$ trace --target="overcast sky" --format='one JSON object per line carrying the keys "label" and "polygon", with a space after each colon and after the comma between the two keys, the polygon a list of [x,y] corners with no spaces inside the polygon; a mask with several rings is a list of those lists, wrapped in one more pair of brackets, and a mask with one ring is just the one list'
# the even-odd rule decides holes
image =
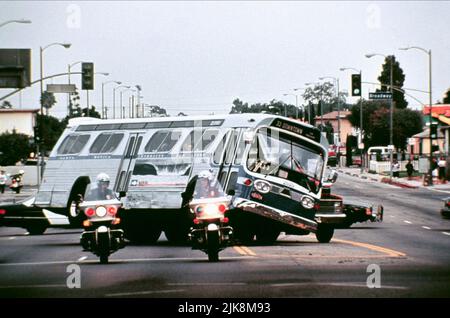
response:
{"label": "overcast sky", "polygon": [[[235,97],[251,103],[264,102],[276,99],[295,104],[295,96],[283,96],[284,93],[293,93],[292,88],[304,87],[304,83],[317,81],[320,76],[339,77],[342,90],[349,90],[350,72],[339,72],[340,67],[353,67],[362,70],[363,81],[376,82],[383,62],[383,57],[364,58],[367,53],[395,54],[406,76],[404,87],[428,91],[428,55],[417,50],[399,51],[401,46],[419,46],[433,51],[433,100],[442,99],[443,94],[450,86],[450,2],[440,1],[328,2],[239,2],[235,1],[225,2],[110,2],[0,1],[0,23],[13,19],[31,19],[33,24],[9,24],[0,28],[0,48],[32,48],[32,80],[39,79],[39,47],[55,42],[68,42],[73,45],[69,49],[53,46],[44,51],[44,76],[67,71],[67,65],[80,60],[95,62],[95,71],[111,73],[108,77],[96,76],[96,90],[90,93],[90,103],[101,106],[101,82],[108,80],[117,80],[129,85],[141,85],[144,103],[162,106],[174,115],[181,111],[190,114],[228,113]],[[22,92],[22,108],[39,108],[39,84]],[[60,118],[66,115],[67,101],[65,95],[57,95],[58,104],[50,113]],[[112,106],[112,84],[108,84],[105,91],[106,105]],[[425,104],[428,100],[427,94],[410,92]],[[376,88],[367,85],[362,87],[364,96]],[[411,108],[421,108],[420,103],[408,98]],[[18,95],[9,99],[18,109],[20,100]],[[55,79],[53,83],[67,83],[67,78]],[[81,94],[81,104],[85,106],[86,98],[84,90]],[[74,75],[73,81],[80,87],[80,77]],[[12,91],[0,89],[0,97]],[[124,102],[128,103],[129,92],[124,94]],[[78,64],[73,71],[81,70]]]}

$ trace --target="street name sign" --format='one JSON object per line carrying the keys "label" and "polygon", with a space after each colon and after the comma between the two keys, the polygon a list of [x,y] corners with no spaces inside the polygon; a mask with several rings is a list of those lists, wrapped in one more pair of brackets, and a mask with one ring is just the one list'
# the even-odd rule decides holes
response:
{"label": "street name sign", "polygon": [[392,98],[392,94],[389,92],[376,92],[372,93],[369,93],[369,99],[374,100],[388,100]]}

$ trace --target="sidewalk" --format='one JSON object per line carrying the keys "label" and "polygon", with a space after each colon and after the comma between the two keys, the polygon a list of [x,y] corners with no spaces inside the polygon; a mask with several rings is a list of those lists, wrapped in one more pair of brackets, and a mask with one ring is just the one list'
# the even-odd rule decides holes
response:
{"label": "sidewalk", "polygon": [[340,173],[363,179],[369,180],[377,182],[387,183],[393,185],[404,188],[425,188],[430,189],[450,191],[450,183],[446,183],[442,184],[441,181],[436,178],[433,178],[433,186],[424,186],[423,178],[417,177],[413,177],[413,179],[409,180],[406,178],[392,178],[392,182],[389,176],[372,173],[365,171],[361,174],[361,169],[358,167],[336,167],[336,170]]}

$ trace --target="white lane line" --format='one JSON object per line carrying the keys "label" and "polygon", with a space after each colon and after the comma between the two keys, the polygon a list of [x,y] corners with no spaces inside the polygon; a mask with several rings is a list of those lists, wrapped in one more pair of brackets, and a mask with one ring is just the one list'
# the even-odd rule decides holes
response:
{"label": "white lane line", "polygon": [[107,294],[104,296],[109,297],[120,297],[125,296],[144,295],[152,294],[165,293],[171,293],[182,292],[185,290],[183,289],[174,289],[172,290],[163,290],[143,291],[137,292],[119,293]]}
{"label": "white lane line", "polygon": [[450,236],[450,233],[448,232],[442,232],[442,234]]}
{"label": "white lane line", "polygon": [[404,220],[403,222],[408,224],[412,224],[413,223],[407,220]]}
{"label": "white lane line", "polygon": [[390,215],[390,218],[395,218],[395,216]]}
{"label": "white lane line", "polygon": [[13,240],[17,237],[10,237],[7,239],[12,240]]}
{"label": "white lane line", "polygon": [[[172,258],[152,258],[130,259],[111,259],[109,263],[124,263],[145,262],[180,261],[206,261],[207,263],[207,258],[203,257],[176,257]],[[72,264],[75,262],[72,260],[70,261],[51,261],[35,262],[13,263],[0,263],[0,267],[13,266],[22,266],[45,265],[55,265],[68,264]],[[227,257],[221,257],[222,260],[250,260],[255,259],[247,256],[246,256],[231,256]],[[98,260],[85,260],[81,262],[82,264],[91,263],[98,263]]]}
{"label": "white lane line", "polygon": [[[305,286],[326,286],[347,287],[368,288],[369,288],[366,284],[358,282],[351,282],[333,283],[305,282],[303,283],[288,283],[272,284],[269,286],[276,287],[291,287],[298,286],[296,287]],[[404,290],[409,288],[402,286],[401,286],[381,285],[381,289],[399,289]]]}
{"label": "white lane line", "polygon": [[84,256],[80,257],[77,261],[77,262],[81,262],[88,258],[87,256]]}
{"label": "white lane line", "polygon": [[52,285],[50,284],[46,285],[16,285],[4,286],[0,286],[0,289],[7,289],[22,288],[26,289],[35,288],[59,288],[63,287],[67,288],[67,285],[59,284],[54,284]]}
{"label": "white lane line", "polygon": [[228,282],[230,283],[225,282],[223,283],[169,283],[166,285],[171,286],[229,286],[227,285],[234,286],[241,286],[248,285],[247,283],[241,282]]}
{"label": "white lane line", "polygon": [[422,228],[427,230],[431,230],[431,228],[427,226],[422,226]]}

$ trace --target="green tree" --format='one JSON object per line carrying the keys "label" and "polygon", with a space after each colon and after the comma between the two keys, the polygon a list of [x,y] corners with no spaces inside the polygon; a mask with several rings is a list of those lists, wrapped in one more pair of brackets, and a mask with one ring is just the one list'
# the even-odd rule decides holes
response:
{"label": "green tree", "polygon": [[56,101],[54,94],[50,92],[46,91],[45,90],[41,96],[41,100],[40,101],[42,106],[45,108],[47,116],[49,113],[49,109],[55,105]]}
{"label": "green tree", "polygon": [[245,103],[238,98],[233,101],[233,105],[232,108],[230,112],[231,114],[236,113],[248,113],[249,111],[248,103]]}
{"label": "green tree", "polygon": [[[362,128],[363,132],[365,147],[367,148],[368,141],[372,139],[372,136],[378,133],[374,127],[374,123],[371,119],[372,114],[382,108],[389,109],[389,104],[385,101],[368,101],[363,99],[362,107],[363,109],[362,116],[363,114],[362,122],[364,123]],[[359,101],[350,108],[351,113],[348,118],[353,127],[361,128],[360,125],[360,101]]]}
{"label": "green tree", "polygon": [[[422,131],[423,125],[423,120],[421,112],[412,110],[405,108],[407,109],[394,109],[393,116],[393,143],[396,148],[403,151],[406,147],[407,139],[408,138]],[[371,125],[374,133],[370,134],[370,138],[365,139],[367,146],[365,147],[384,145],[388,145],[390,141],[390,127],[389,120],[390,110],[386,108],[380,108],[373,113],[370,118]]]}
{"label": "green tree", "polygon": [[18,161],[25,160],[29,157],[29,155],[33,150],[33,145],[29,136],[25,134],[19,133],[18,134],[14,129],[12,133],[7,132],[0,134],[0,166],[15,165]]}
{"label": "green tree", "polygon": [[[382,66],[382,71],[378,79],[381,85],[381,90],[376,91],[390,91],[388,85],[390,85],[390,76],[391,62],[393,66],[393,86],[401,89],[403,87],[405,76],[401,67],[398,61],[397,62],[394,55],[390,55],[385,58],[385,62]],[[393,99],[395,103],[395,108],[402,109],[407,107],[408,103],[405,99],[404,93],[394,89],[393,94]]]}
{"label": "green tree", "polygon": [[446,92],[444,97],[443,100],[443,104],[450,104],[450,87]]}
{"label": "green tree", "polygon": [[51,116],[38,114],[36,118],[36,132],[38,133],[38,137],[37,141],[39,141],[40,151],[44,153],[49,153],[53,148],[55,144],[64,130],[67,123],[64,121],[60,121],[56,118]]}

